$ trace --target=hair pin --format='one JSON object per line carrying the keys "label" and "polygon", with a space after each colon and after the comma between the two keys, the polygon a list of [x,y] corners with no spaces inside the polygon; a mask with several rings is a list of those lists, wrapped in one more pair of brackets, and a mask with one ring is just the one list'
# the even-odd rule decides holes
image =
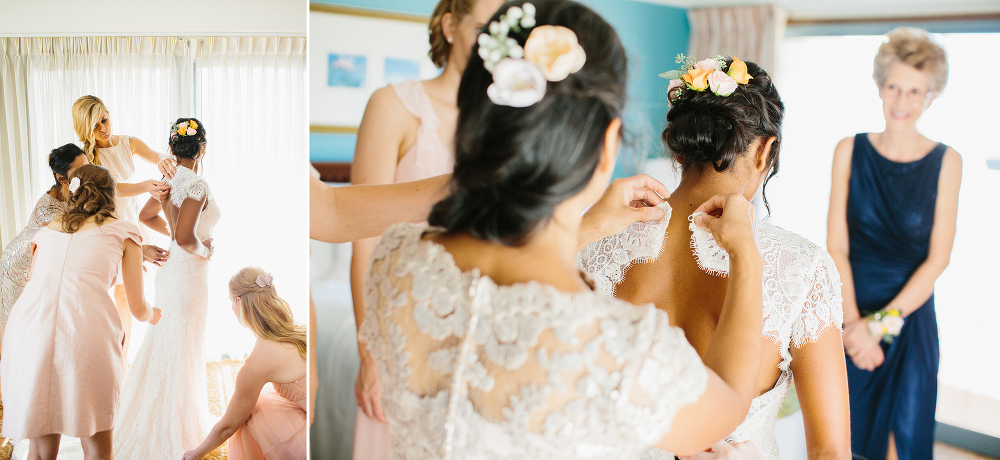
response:
{"label": "hair pin", "polygon": [[255,284],[262,288],[270,286],[273,284],[273,276],[269,273],[266,275],[259,275],[256,277]]}

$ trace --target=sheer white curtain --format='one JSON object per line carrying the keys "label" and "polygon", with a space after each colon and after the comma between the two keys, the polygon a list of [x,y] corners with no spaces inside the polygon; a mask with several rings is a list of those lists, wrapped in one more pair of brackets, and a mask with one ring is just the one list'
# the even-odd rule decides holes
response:
{"label": "sheer white curtain", "polygon": [[[168,118],[190,110],[191,103],[181,96],[191,91],[190,86],[191,51],[187,40],[159,37],[60,37],[56,38],[1,38],[5,52],[3,63],[3,101],[5,117],[0,122],[4,140],[2,149],[4,176],[3,225],[0,230],[5,243],[26,224],[32,206],[52,182],[46,159],[50,149],[78,140],[73,129],[71,107],[76,98],[90,94],[100,97],[109,108],[114,134],[126,134],[142,139],[154,148],[162,151],[166,139]],[[135,181],[154,178],[155,168],[139,168]]]}
{"label": "sheer white curtain", "polygon": [[308,227],[306,85],[306,42],[305,38],[237,37],[233,38],[208,38],[199,40],[196,52],[196,114],[206,127],[208,141],[207,154],[203,161],[205,175],[224,213],[216,229],[213,242],[216,248],[210,275],[210,308],[208,320],[212,330],[206,338],[206,357],[218,359],[220,353],[242,355],[251,351],[253,336],[234,320],[226,288],[229,278],[245,265],[259,266],[273,274],[278,293],[289,302],[297,321],[304,324],[308,321],[307,286]]}
{"label": "sheer white curtain", "polygon": [[[215,254],[210,269],[210,298],[209,327],[205,348],[207,360],[217,360],[225,353],[236,359],[252,351],[253,334],[238,324],[231,311],[227,285],[229,278],[242,266],[257,265],[273,273],[279,294],[291,304],[297,321],[307,322],[307,188],[306,55],[304,38],[253,37],[188,39],[157,37],[64,37],[60,38],[0,38],[4,58],[0,62],[0,164],[2,168],[0,236],[5,243],[24,227],[34,204],[52,181],[45,157],[52,148],[78,140],[73,130],[71,106],[78,97],[89,94],[100,97],[108,107],[114,133],[138,137],[156,151],[166,152],[170,124],[178,117],[198,116],[207,129],[208,146],[202,169],[224,214],[214,233]],[[161,177],[154,166],[137,159],[136,181]],[[144,323],[134,323],[130,353],[133,357],[145,332]],[[154,233],[152,242],[166,248],[169,239]],[[147,276],[147,298],[152,299],[153,276]]]}
{"label": "sheer white curtain", "polygon": [[787,18],[785,11],[777,5],[700,8],[689,9],[688,14],[690,30],[689,54],[700,60],[720,54],[727,56],[736,56],[743,60],[752,60],[770,73],[773,71],[777,46],[784,34]]}

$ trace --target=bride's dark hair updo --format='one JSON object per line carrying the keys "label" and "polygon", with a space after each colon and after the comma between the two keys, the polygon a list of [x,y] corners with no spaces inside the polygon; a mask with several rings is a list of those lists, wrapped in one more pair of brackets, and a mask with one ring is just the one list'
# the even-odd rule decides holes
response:
{"label": "bride's dark hair updo", "polygon": [[201,121],[195,118],[179,118],[175,121],[175,125],[186,122],[190,128],[192,120],[198,127],[194,135],[171,135],[169,141],[169,147],[172,154],[178,158],[197,159],[206,143],[206,132],[204,126]]}
{"label": "bride's dark hair updo", "polygon": [[[603,18],[586,6],[567,0],[534,0],[536,26],[553,25],[566,27],[574,32],[587,57],[582,69],[557,82],[548,82],[544,99],[528,107],[516,108],[494,104],[487,96],[487,89],[493,81],[492,75],[487,71],[475,45],[461,82],[458,95],[459,114],[455,142],[456,163],[449,196],[434,206],[429,218],[430,225],[443,227],[448,234],[467,232],[480,240],[489,240],[512,246],[523,244],[529,235],[552,217],[556,206],[584,190],[593,176],[603,148],[606,129],[614,119],[620,117],[626,100],[626,55],[616,32]],[[490,21],[496,21],[513,6],[521,6],[524,1],[509,1],[502,6]],[[522,47],[528,35],[511,33]]]}
{"label": "bride's dark hair updo", "polygon": [[[768,171],[764,185],[778,172],[782,122],[784,106],[770,76],[754,62],[746,61],[747,72],[752,78],[747,85],[739,85],[729,97],[720,97],[710,91],[674,90],[668,95],[672,105],[666,116],[667,124],[662,134],[662,140],[684,170],[694,166],[703,167],[709,164],[718,172],[726,171],[743,155],[757,139],[762,139],[757,149],[764,149],[766,138],[775,137],[768,160]],[[733,63],[732,59],[726,59],[726,70]]]}

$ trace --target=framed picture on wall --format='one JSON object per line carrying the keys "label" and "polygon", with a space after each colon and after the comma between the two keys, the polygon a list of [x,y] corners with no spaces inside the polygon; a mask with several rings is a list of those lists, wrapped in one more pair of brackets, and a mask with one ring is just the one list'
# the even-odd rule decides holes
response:
{"label": "framed picture on wall", "polygon": [[438,75],[439,71],[429,59],[428,18],[332,5],[313,3],[310,7],[310,62],[323,62],[328,65],[310,66],[310,122],[313,132],[351,133],[359,126],[368,100],[374,91],[389,84],[409,79],[427,79]]}

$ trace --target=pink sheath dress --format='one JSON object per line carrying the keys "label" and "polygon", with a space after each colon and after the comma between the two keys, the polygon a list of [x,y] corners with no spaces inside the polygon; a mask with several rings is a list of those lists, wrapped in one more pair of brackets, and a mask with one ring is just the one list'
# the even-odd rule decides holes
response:
{"label": "pink sheath dress", "polygon": [[308,395],[308,389],[305,377],[295,382],[281,384],[272,382],[272,387],[264,387],[249,420],[228,441],[228,455],[231,460],[306,460],[308,428],[306,407]]}
{"label": "pink sheath dress", "polygon": [[69,234],[43,227],[32,240],[37,246],[30,278],[13,308],[4,334],[0,364],[0,383],[4,409],[3,436],[17,440],[58,433],[74,437],[87,437],[113,428],[123,370],[122,345],[124,334],[119,314],[108,292],[114,283],[126,239],[142,244],[136,225],[123,220]]}
{"label": "pink sheath dress", "polygon": [[[415,143],[403,156],[397,165],[395,181],[397,183],[424,179],[453,172],[454,166],[454,152],[439,139],[438,130],[440,123],[429,96],[426,92],[421,81],[409,80],[400,83],[388,85],[393,89],[407,111],[420,120]],[[367,417],[359,407],[356,418],[353,458],[357,460],[391,460],[391,440],[388,426],[377,422]]]}

